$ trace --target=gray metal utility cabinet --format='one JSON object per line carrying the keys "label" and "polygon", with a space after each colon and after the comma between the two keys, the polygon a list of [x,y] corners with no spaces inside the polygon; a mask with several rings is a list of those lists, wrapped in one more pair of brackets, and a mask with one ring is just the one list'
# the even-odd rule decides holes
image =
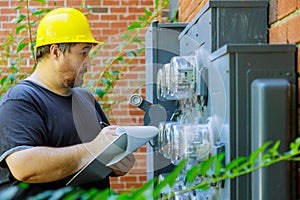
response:
{"label": "gray metal utility cabinet", "polygon": [[[282,146],[278,149],[282,152],[289,150],[289,143],[295,139],[297,130],[297,76],[295,59],[296,53],[296,46],[291,44],[268,44],[268,1],[218,1],[214,0],[208,2],[189,24],[175,23],[171,24],[153,23],[146,34],[146,100],[155,105],[159,105],[166,114],[165,121],[179,121],[186,111],[183,109],[186,102],[192,102],[196,111],[200,106],[204,119],[201,123],[209,122],[210,132],[213,136],[213,145],[211,155],[225,152],[225,164],[239,157],[247,156],[268,141],[280,141]],[[190,194],[189,198],[196,199],[246,200],[296,200],[296,190],[297,172],[295,163],[287,162],[282,162],[264,169],[226,181],[216,186],[211,186],[207,193]],[[183,99],[158,99],[158,72],[164,65],[169,63],[173,56],[192,57],[196,60],[195,69],[195,88],[193,96]],[[147,146],[151,156],[147,156],[148,178],[170,172],[174,167],[171,162],[157,151],[155,139],[152,144]],[[149,125],[149,116],[145,115],[145,125]],[[178,71],[175,75],[184,77],[185,73]],[[199,101],[204,95],[207,102]],[[174,80],[179,77],[168,77]]]}

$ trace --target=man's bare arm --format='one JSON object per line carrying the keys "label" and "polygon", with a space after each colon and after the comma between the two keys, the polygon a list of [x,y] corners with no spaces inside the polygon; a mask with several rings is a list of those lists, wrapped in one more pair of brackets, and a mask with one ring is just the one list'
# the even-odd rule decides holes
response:
{"label": "man's bare arm", "polygon": [[29,183],[42,183],[56,181],[66,177],[76,172],[89,162],[96,154],[98,152],[105,148],[116,136],[114,133],[114,127],[105,127],[101,132],[92,142],[86,143],[65,147],[54,148],[52,147],[33,147],[29,149],[18,151],[11,154],[5,159],[14,177],[18,180]]}

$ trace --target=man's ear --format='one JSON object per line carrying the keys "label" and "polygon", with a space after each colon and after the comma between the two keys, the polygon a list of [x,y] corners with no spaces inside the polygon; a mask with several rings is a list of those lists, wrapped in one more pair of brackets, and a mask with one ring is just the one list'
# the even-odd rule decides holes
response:
{"label": "man's ear", "polygon": [[50,46],[50,55],[53,59],[57,60],[61,55],[62,53],[59,48],[57,44],[54,44]]}

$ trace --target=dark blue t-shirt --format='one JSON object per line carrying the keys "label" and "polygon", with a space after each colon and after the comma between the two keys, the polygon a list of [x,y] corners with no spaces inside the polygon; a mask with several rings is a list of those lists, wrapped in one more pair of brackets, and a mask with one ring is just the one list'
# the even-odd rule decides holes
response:
{"label": "dark blue t-shirt", "polygon": [[[94,98],[92,94],[81,88],[73,88],[70,94],[66,96],[61,96],[33,82],[25,80],[10,89],[3,97],[0,103],[0,190],[19,183],[12,175],[5,162],[5,158],[10,154],[17,151],[38,146],[59,147],[64,147],[90,141],[100,132],[102,128],[100,124],[101,121],[108,125],[108,121],[100,106]],[[29,184],[29,188],[18,191],[19,199],[39,193],[46,190],[65,187],[71,176],[55,182],[39,184]],[[103,189],[109,187],[109,182],[108,177],[106,179],[98,182],[81,185],[85,189],[93,188]]]}

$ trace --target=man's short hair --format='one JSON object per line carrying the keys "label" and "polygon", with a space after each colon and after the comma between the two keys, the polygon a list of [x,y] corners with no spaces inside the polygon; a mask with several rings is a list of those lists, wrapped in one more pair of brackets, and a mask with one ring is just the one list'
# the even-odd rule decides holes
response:
{"label": "man's short hair", "polygon": [[[46,57],[50,52],[50,48],[52,44],[47,45],[38,47],[37,46],[36,53],[36,58],[37,62],[41,60],[41,59]],[[64,53],[67,51],[71,52],[70,51],[70,48],[76,45],[78,43],[61,43],[57,44],[59,49]]]}

